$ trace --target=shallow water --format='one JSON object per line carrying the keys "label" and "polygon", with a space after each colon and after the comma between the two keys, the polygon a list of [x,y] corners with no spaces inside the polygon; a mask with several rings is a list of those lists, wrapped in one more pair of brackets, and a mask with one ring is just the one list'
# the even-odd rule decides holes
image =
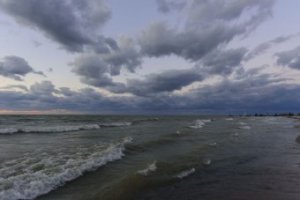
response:
{"label": "shallow water", "polygon": [[0,116],[0,199],[6,200],[21,199],[59,200],[102,199],[217,199],[300,199],[300,146],[295,140],[299,134],[299,130],[293,127],[299,122],[293,119],[277,117],[246,118],[238,117],[231,118],[216,116],[161,116],[157,117],[141,116]]}

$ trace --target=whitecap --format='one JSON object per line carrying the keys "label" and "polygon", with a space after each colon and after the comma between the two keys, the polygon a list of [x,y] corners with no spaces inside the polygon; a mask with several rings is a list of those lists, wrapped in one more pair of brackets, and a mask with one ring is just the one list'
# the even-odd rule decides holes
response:
{"label": "whitecap", "polygon": [[243,126],[241,126],[240,129],[249,130],[251,129],[251,127],[247,125]]}
{"label": "whitecap", "polygon": [[10,134],[17,133],[19,130],[15,128],[1,128],[0,130],[0,134]]}
{"label": "whitecap", "polygon": [[68,132],[84,130],[91,130],[100,129],[100,126],[97,124],[85,124],[81,125],[65,125],[45,126],[37,126],[39,125],[33,126],[28,126],[16,128],[4,128],[0,129],[0,134],[5,134],[24,133],[51,133]]}
{"label": "whitecap", "polygon": [[203,165],[210,165],[211,163],[211,159],[204,159],[202,162]]}
{"label": "whitecap", "polygon": [[192,174],[196,171],[195,168],[190,168],[192,169],[186,170],[181,172],[174,177],[176,177],[181,179],[186,177]]}
{"label": "whitecap", "polygon": [[201,128],[206,124],[212,121],[209,119],[201,119],[203,120],[197,119],[199,120],[194,121],[193,125],[189,126],[190,128],[197,129]]}
{"label": "whitecap", "polygon": [[122,141],[105,147],[103,145],[97,145],[92,147],[80,148],[78,152],[65,152],[54,155],[55,154],[42,155],[38,155],[21,158],[4,163],[0,166],[0,200],[33,199],[43,194],[47,193],[56,188],[63,185],[67,182],[77,178],[83,174],[84,172],[94,170],[110,162],[121,159],[124,155],[125,145],[133,140],[130,138],[124,138]]}
{"label": "whitecap", "polygon": [[231,118],[225,118],[225,120],[229,121],[233,121],[235,119]]}
{"label": "whitecap", "polygon": [[111,122],[109,123],[103,123],[99,124],[101,128],[102,127],[116,127],[131,126],[132,124],[132,122]]}
{"label": "whitecap", "polygon": [[145,176],[149,175],[148,174],[157,170],[156,161],[154,161],[154,162],[148,165],[145,169],[137,171],[138,174]]}
{"label": "whitecap", "polygon": [[215,142],[210,142],[212,143],[207,144],[212,147],[216,147],[217,145],[217,143]]}

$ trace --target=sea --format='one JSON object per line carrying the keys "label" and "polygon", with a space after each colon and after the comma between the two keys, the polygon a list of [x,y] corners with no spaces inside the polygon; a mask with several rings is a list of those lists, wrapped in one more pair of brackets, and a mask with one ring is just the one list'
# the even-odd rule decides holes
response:
{"label": "sea", "polygon": [[0,200],[32,199],[46,200],[189,200],[300,200],[300,145],[296,139],[300,134],[298,126],[300,122],[299,119],[283,117],[189,116],[107,116],[61,115],[57,116],[23,115],[0,116]]}

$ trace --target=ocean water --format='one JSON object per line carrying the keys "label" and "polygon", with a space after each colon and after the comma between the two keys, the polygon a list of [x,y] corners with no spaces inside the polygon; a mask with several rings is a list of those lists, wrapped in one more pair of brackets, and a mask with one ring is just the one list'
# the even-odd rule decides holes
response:
{"label": "ocean water", "polygon": [[210,199],[253,199],[260,200],[269,199],[300,200],[300,144],[295,141],[300,132],[296,127],[300,121],[296,119],[280,117],[234,117],[230,118],[218,116],[0,116],[0,200],[28,199],[49,200],[100,200],[115,199],[119,200],[140,199],[150,200],[163,199]]}

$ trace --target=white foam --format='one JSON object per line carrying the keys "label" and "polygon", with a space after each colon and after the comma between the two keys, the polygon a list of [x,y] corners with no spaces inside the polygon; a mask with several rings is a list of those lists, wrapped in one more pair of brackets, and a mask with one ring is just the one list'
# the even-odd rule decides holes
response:
{"label": "white foam", "polygon": [[183,171],[176,175],[176,177],[181,179],[186,177],[192,174],[196,171],[195,168],[191,168],[191,169]]}
{"label": "white foam", "polygon": [[145,176],[149,175],[148,174],[157,170],[156,161],[154,161],[154,162],[148,165],[147,168],[146,168],[142,170],[137,171],[138,174]]}
{"label": "white foam", "polygon": [[104,147],[103,144],[90,147],[75,149],[75,152],[61,152],[55,155],[46,153],[33,156],[30,156],[14,160],[4,163],[0,166],[0,200],[33,199],[43,194],[47,193],[71,180],[75,179],[83,174],[84,172],[94,170],[104,165],[109,162],[120,159],[124,156],[125,144],[131,142],[133,138],[125,138],[121,142]]}
{"label": "white foam", "polygon": [[216,147],[217,145],[217,143],[216,142],[212,142],[208,144],[209,146]]}
{"label": "white foam", "polygon": [[52,133],[67,132],[85,130],[89,130],[100,129],[100,126],[97,124],[85,124],[83,125],[66,125],[46,126],[31,126],[16,128],[6,128],[0,129],[0,134],[4,134],[23,133]]}
{"label": "white foam", "polygon": [[210,165],[211,164],[211,160],[209,159],[204,159],[202,162],[203,165]]}
{"label": "white foam", "polygon": [[103,127],[118,127],[127,126],[131,126],[132,124],[132,122],[111,122],[109,123],[101,123],[100,126]]}
{"label": "white foam", "polygon": [[251,127],[246,125],[245,126],[241,126],[240,129],[249,130],[251,129]]}
{"label": "white foam", "polygon": [[247,123],[243,122],[239,122],[240,127],[238,128],[246,130],[250,130],[251,128]]}
{"label": "white foam", "polygon": [[236,132],[232,134],[232,136],[237,137],[239,136],[239,133]]}
{"label": "white foam", "polygon": [[14,128],[1,128],[0,130],[0,134],[11,134],[19,132],[18,131],[18,129]]}
{"label": "white foam", "polygon": [[192,124],[194,125],[189,126],[190,128],[197,129],[201,128],[206,124],[212,121],[209,119],[203,119],[201,120],[199,119],[197,120]]}
{"label": "white foam", "polygon": [[225,120],[229,121],[233,121],[235,119],[231,118],[225,118]]}

